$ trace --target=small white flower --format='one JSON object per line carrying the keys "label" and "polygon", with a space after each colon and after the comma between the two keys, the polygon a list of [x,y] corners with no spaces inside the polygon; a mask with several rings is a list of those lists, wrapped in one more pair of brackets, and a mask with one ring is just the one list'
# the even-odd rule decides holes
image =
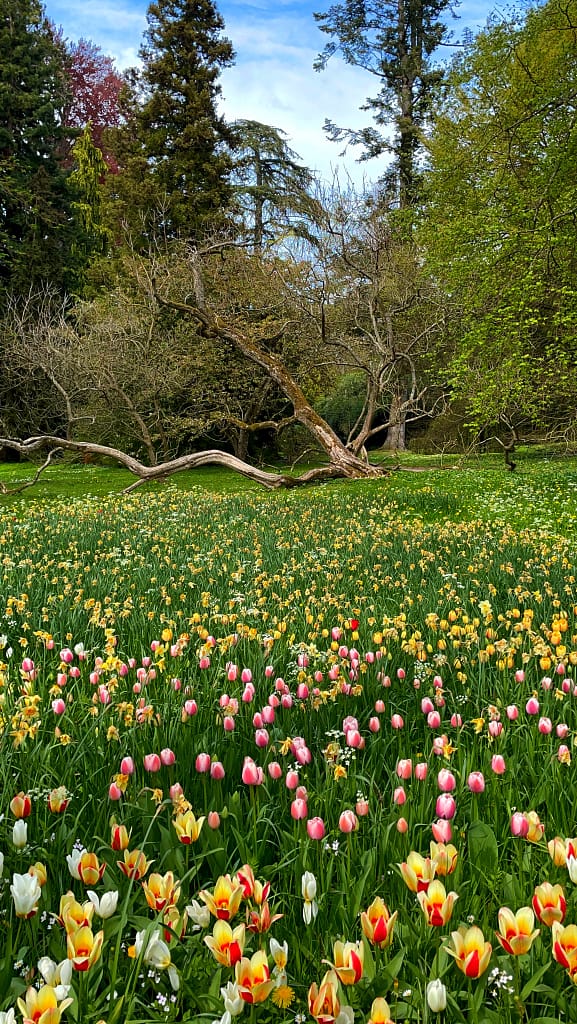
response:
{"label": "small white flower", "polygon": [[6,1011],[0,1011],[0,1024],[16,1024],[15,1012],[14,1008],[11,1008]]}
{"label": "small white flower", "polygon": [[205,905],[201,905],[197,900],[193,899],[191,904],[186,906],[186,911],[190,919],[193,923],[193,931],[203,928],[207,928],[209,926],[211,917],[209,908]]}
{"label": "small white flower", "polygon": [[239,994],[238,983],[229,981],[225,987],[221,987],[220,992],[223,999],[225,1010],[229,1015],[229,1017],[240,1015],[244,1009],[244,1001]]}
{"label": "small white flower", "polygon": [[577,858],[570,856],[567,859],[567,867],[570,878],[572,882],[577,883]]}

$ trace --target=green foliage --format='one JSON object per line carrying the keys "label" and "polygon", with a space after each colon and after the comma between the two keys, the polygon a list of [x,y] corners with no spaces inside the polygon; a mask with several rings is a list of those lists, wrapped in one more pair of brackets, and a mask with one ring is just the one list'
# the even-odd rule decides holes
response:
{"label": "green foliage", "polygon": [[50,282],[61,288],[66,287],[75,274],[74,244],[76,235],[66,183],[66,176],[59,162],[59,150],[67,135],[58,115],[66,100],[66,80],[63,68],[63,54],[44,16],[39,0],[6,0],[0,26],[0,289],[27,293],[30,286]]}
{"label": "green foliage", "polygon": [[577,141],[574,115],[574,67],[577,51],[575,9],[552,0],[516,21],[495,21],[470,44],[464,55],[456,61],[432,131],[424,236],[429,258],[462,314],[456,358],[450,364],[447,378],[458,394],[466,396],[476,428],[504,419],[521,429],[564,429],[573,418],[575,401],[575,332],[577,325],[577,295],[575,284],[574,212],[577,195],[573,170]]}

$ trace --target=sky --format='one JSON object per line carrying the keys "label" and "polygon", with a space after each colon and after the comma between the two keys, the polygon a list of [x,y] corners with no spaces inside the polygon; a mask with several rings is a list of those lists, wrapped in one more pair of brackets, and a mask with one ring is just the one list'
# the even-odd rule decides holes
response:
{"label": "sky", "polygon": [[[375,160],[358,164],[359,151],[351,149],[341,158],[342,144],[329,141],[322,130],[326,118],[343,127],[358,129],[371,123],[371,115],[359,109],[367,98],[378,92],[378,84],[372,75],[333,57],[322,72],[313,71],[313,62],[330,38],[320,31],[313,18],[313,12],[327,12],[331,0],[217,0],[217,7],[225,21],[225,34],[231,41],[236,53],[236,64],[221,73],[222,110],[228,121],[242,118],[256,120],[283,130],[291,148],[297,152],[302,162],[330,183],[337,171],[341,185],[349,179],[357,186],[375,180],[383,173],[384,165]],[[138,64],[138,52],[146,27],[147,0],[44,0],[46,14],[70,40],[87,39],[98,45],[104,54],[114,57],[118,71]],[[494,5],[490,0],[462,0],[452,27],[456,39],[466,27],[474,32],[483,27]]]}

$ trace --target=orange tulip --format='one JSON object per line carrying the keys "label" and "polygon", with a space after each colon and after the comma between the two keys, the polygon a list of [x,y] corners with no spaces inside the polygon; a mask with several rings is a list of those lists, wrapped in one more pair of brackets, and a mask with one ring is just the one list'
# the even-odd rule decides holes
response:
{"label": "orange tulip", "polygon": [[157,912],[177,903],[180,896],[180,884],[175,881],[173,873],[169,871],[164,876],[157,873],[150,874],[148,881],[142,882],[143,890],[149,907]]}
{"label": "orange tulip", "polygon": [[417,852],[411,851],[407,857],[407,861],[399,865],[402,876],[406,884],[411,891],[416,893],[427,889],[429,884],[435,877],[435,866],[430,858],[424,858]]}
{"label": "orange tulip", "polygon": [[563,922],[566,910],[566,901],[563,888],[559,883],[553,886],[550,882],[546,881],[536,887],[532,900],[532,906],[540,922],[550,928],[554,922]]}
{"label": "orange tulip", "polygon": [[386,948],[392,942],[393,931],[398,912],[396,911],[391,915],[386,905],[381,897],[376,897],[367,910],[361,914],[361,926],[364,934],[370,942],[382,949]]}
{"label": "orange tulip", "polygon": [[250,959],[243,957],[235,966],[235,977],[239,994],[244,1001],[250,1004],[263,1002],[268,996],[276,984],[275,979],[270,980],[270,970],[268,966],[267,955],[263,950],[256,952]]}
{"label": "orange tulip", "polygon": [[353,943],[337,940],[334,944],[333,950],[334,962],[322,961],[328,963],[343,985],[351,985],[357,983],[363,975],[364,953],[364,947],[362,942]]}
{"label": "orange tulip", "polygon": [[28,817],[30,815],[32,807],[31,797],[23,792],[19,792],[10,802],[10,809],[15,818],[20,819]]}
{"label": "orange tulip", "polygon": [[214,925],[212,936],[205,936],[204,941],[213,954],[217,962],[227,967],[232,967],[242,959],[245,940],[245,927],[242,923],[233,930],[228,922],[221,920],[217,920]]}
{"label": "orange tulip", "polygon": [[459,969],[469,978],[479,978],[484,972],[488,966],[492,951],[491,943],[485,941],[482,931],[476,925],[468,928],[461,927],[458,931],[450,933],[454,948],[442,947],[454,958]]}
{"label": "orange tulip", "polygon": [[248,930],[254,933],[264,933],[268,931],[274,922],[282,918],[283,914],[277,914],[271,915],[269,903],[266,900],[257,910],[251,910],[247,909],[246,917]]}
{"label": "orange tulip", "polygon": [[323,979],[319,989],[315,983],[310,986],[308,994],[308,1002],[309,1012],[319,1024],[333,1024],[340,1013],[340,1004],[338,998],[338,980],[336,974],[329,970]]}
{"label": "orange tulip", "polygon": [[533,930],[534,922],[534,911],[528,907],[523,907],[514,914],[509,908],[501,907],[498,914],[499,932],[496,932],[496,937],[503,948],[512,955],[521,955],[529,951],[535,939],[539,934],[539,930]]}
{"label": "orange tulip", "polygon": [[222,920],[230,920],[235,916],[239,909],[243,896],[243,889],[228,874],[219,877],[212,894],[206,890],[201,890],[199,895],[214,916]]}
{"label": "orange tulip", "polygon": [[82,882],[87,886],[91,887],[95,885],[101,880],[106,868],[106,863],[100,863],[96,854],[85,850],[80,857],[77,867],[78,874]]}
{"label": "orange tulip", "polygon": [[454,904],[459,896],[454,892],[446,893],[443,883],[436,879],[429,883],[427,890],[418,892],[417,897],[424,913],[428,924],[432,926],[444,926],[451,918]]}
{"label": "orange tulip", "polygon": [[139,880],[143,878],[151,864],[146,858],[143,852],[138,849],[131,851],[124,849],[124,861],[117,861],[117,864],[121,871],[130,879]]}

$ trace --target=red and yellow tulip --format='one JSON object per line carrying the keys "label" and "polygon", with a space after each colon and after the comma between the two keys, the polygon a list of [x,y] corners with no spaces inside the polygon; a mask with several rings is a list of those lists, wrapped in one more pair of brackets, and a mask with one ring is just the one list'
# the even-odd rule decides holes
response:
{"label": "red and yellow tulip", "polygon": [[535,939],[539,934],[539,930],[533,930],[535,921],[533,909],[524,906],[514,914],[509,908],[503,907],[499,911],[498,916],[499,930],[496,934],[497,939],[506,952],[516,956],[521,955],[529,951]]}
{"label": "red and yellow tulip", "polygon": [[416,893],[427,890],[429,883],[435,878],[435,866],[433,862],[430,858],[424,858],[417,852],[411,851],[407,857],[407,861],[399,864],[400,871],[407,886],[411,891]]}
{"label": "red and yellow tulip", "polygon": [[364,934],[370,942],[382,949],[386,948],[391,943],[398,912],[396,911],[391,915],[388,908],[381,897],[376,897],[367,910],[361,914],[361,926]]}
{"label": "red and yellow tulip", "polygon": [[560,922],[554,922],[552,926],[552,941],[553,945],[552,952],[554,959],[573,974],[577,969],[577,925],[571,924],[565,927]]}
{"label": "red and yellow tulip", "polygon": [[322,961],[329,965],[343,985],[354,985],[362,978],[364,961],[364,947],[362,941],[354,943],[337,940],[333,947],[333,954],[334,962]]}
{"label": "red and yellow tulip", "polygon": [[250,959],[243,957],[235,966],[235,977],[239,994],[244,1001],[250,1004],[263,1002],[275,986],[275,980],[270,978],[270,971],[266,953],[260,949]]}
{"label": "red and yellow tulip", "polygon": [[215,885],[213,894],[206,890],[201,890],[199,895],[214,916],[222,920],[231,920],[237,913],[243,898],[243,888],[227,874],[219,877]]}
{"label": "red and yellow tulip", "polygon": [[151,863],[146,858],[143,852],[138,849],[131,851],[124,849],[124,861],[117,861],[118,867],[127,877],[138,881],[144,877]]}
{"label": "red and yellow tulip", "polygon": [[418,892],[417,897],[428,924],[432,926],[444,926],[451,918],[454,904],[458,897],[457,893],[451,892],[447,894],[443,883],[435,878],[428,886],[427,890]]}
{"label": "red and yellow tulip", "polygon": [[242,923],[233,930],[227,921],[217,920],[214,925],[212,936],[205,936],[204,941],[211,951],[217,962],[227,967],[232,967],[242,959],[245,940],[245,927]]}
{"label": "red and yellow tulip", "polygon": [[23,1024],[59,1024],[62,1013],[73,1002],[73,998],[66,998],[59,1003],[55,989],[52,985],[45,984],[38,989],[31,986],[26,990],[24,999],[18,997],[17,1004],[23,1018]]}
{"label": "red and yellow tulip", "polygon": [[481,929],[476,926],[468,928],[462,927],[450,934],[454,947],[443,947],[455,960],[458,967],[467,977],[475,979],[480,977],[488,967],[493,947],[485,939]]}
{"label": "red and yellow tulip", "polygon": [[67,933],[67,956],[72,962],[74,969],[81,971],[86,971],[100,958],[104,936],[104,932],[100,931],[95,936],[90,927],[82,927],[74,931]]}
{"label": "red and yellow tulip", "polygon": [[175,880],[173,872],[169,871],[163,875],[156,873],[152,873],[147,881],[142,882],[142,886],[148,904],[151,909],[157,912],[161,911],[168,907],[176,904],[180,896],[180,883]]}
{"label": "red and yellow tulip", "polygon": [[550,882],[546,881],[536,886],[532,900],[532,906],[540,922],[548,927],[552,927],[554,922],[562,923],[564,919],[566,910],[566,900],[563,888],[560,884],[552,885]]}
{"label": "red and yellow tulip", "polygon": [[185,845],[190,845],[198,840],[205,818],[204,816],[197,819],[192,810],[189,809],[182,813],[178,813],[173,820],[173,824],[179,841]]}
{"label": "red and yellow tulip", "polygon": [[310,986],[308,994],[308,1004],[309,1012],[319,1024],[333,1024],[340,1013],[340,1003],[338,997],[338,979],[334,971],[328,971],[318,988],[315,982]]}

